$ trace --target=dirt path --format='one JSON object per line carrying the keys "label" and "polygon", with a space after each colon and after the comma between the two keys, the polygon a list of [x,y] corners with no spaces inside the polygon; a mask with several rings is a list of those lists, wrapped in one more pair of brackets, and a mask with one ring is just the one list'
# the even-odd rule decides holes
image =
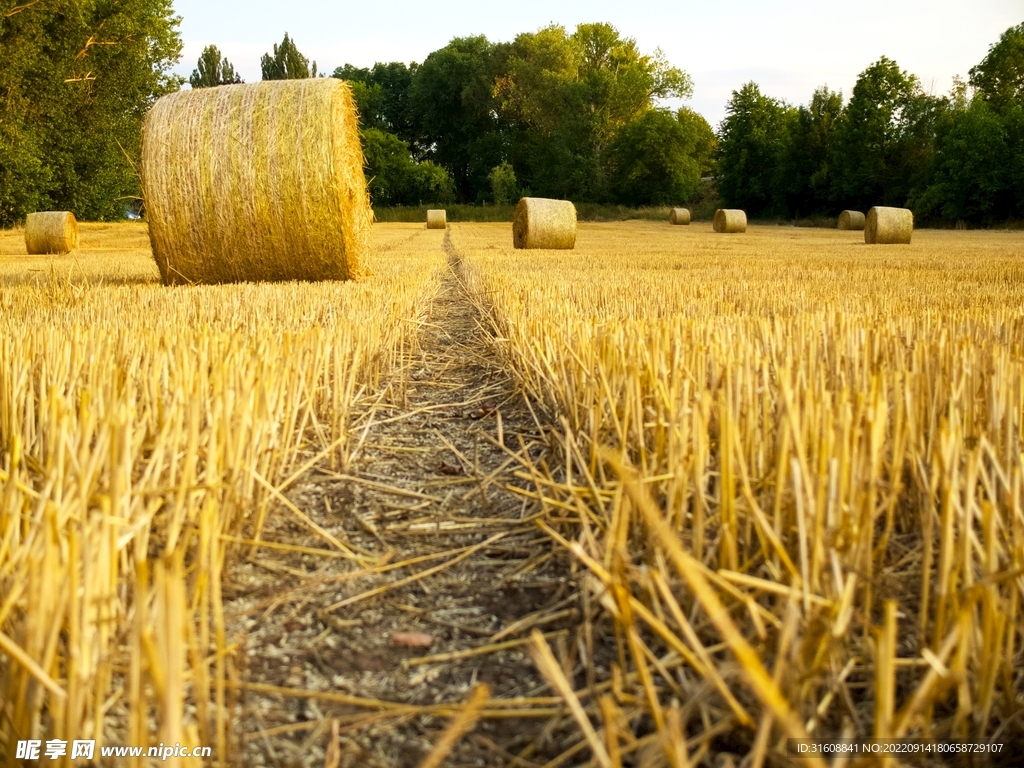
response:
{"label": "dirt path", "polygon": [[[575,591],[551,553],[550,542],[529,520],[538,510],[528,497],[505,490],[509,484],[525,488],[515,456],[528,449],[536,459],[542,452],[536,421],[487,344],[477,313],[461,283],[461,262],[445,236],[448,268],[420,333],[420,350],[391,381],[388,399],[365,413],[358,454],[344,476],[322,469],[288,495],[292,502],[332,535],[376,565],[369,568],[345,558],[269,549],[233,570],[228,605],[234,629],[247,633],[243,729],[248,736],[243,752],[246,765],[322,766],[332,730],[338,734],[339,766],[417,766],[448,722],[447,718],[389,712],[368,702],[337,700],[346,696],[417,705],[463,702],[474,684],[487,683],[497,699],[548,695],[523,642],[535,626],[550,635],[549,643],[566,659],[569,644],[565,630],[576,617]],[[532,761],[511,759],[510,752],[544,762],[548,718],[484,721],[460,745],[446,765],[534,765]],[[322,549],[325,543],[281,513],[265,533],[266,540]],[[434,664],[417,661],[427,655],[463,653],[499,643],[513,646]],[[266,685],[317,692],[311,697],[272,689]]]}

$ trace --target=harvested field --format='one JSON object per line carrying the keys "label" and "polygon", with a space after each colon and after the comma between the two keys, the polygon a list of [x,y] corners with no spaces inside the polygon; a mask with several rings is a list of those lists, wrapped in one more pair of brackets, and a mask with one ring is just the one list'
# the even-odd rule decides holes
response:
{"label": "harvested field", "polygon": [[[680,230],[656,221],[578,225],[575,251],[515,250],[506,224],[374,225],[367,282],[161,288],[142,225],[82,225],[82,246],[71,256],[26,256],[21,232],[0,232],[0,703],[0,755],[21,738],[99,738],[105,743],[210,744],[217,765],[416,766],[431,753],[447,765],[562,766],[814,765],[787,757],[785,737],[914,737],[1004,744],[1005,753],[970,764],[1010,765],[1024,742],[1020,600],[1024,587],[1024,466],[1019,435],[1024,416],[1024,236],[1018,233],[916,231],[911,245],[866,247],[859,232],[751,226],[743,238],[718,238],[706,222]],[[462,715],[464,736],[441,736]]]}

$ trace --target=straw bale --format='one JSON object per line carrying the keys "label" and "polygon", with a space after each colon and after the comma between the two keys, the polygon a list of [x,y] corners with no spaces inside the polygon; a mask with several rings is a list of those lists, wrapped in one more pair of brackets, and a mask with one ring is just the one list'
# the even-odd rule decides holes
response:
{"label": "straw bale", "polygon": [[859,211],[845,210],[839,215],[837,227],[840,230],[849,230],[860,231],[865,229],[865,214]]}
{"label": "straw bale", "polygon": [[673,208],[670,210],[669,219],[671,225],[689,225],[691,221],[690,211],[686,208]]}
{"label": "straw bale", "polygon": [[574,249],[576,234],[576,209],[571,201],[523,197],[515,208],[513,224],[513,243],[515,248],[524,249]]}
{"label": "straw bale", "polygon": [[713,228],[716,233],[742,233],[746,231],[747,221],[745,211],[737,209],[718,209],[715,214],[713,222]]}
{"label": "straw bale", "polygon": [[865,244],[910,244],[913,230],[913,215],[910,210],[901,208],[875,206],[869,210],[865,221],[864,236]]}
{"label": "straw bale", "polygon": [[427,211],[426,223],[427,229],[446,229],[446,210],[442,209],[431,209]]}
{"label": "straw bale", "polygon": [[31,254],[64,254],[76,249],[79,244],[79,230],[77,221],[72,212],[61,211],[57,212],[40,212],[28,214],[24,233],[27,252]]}
{"label": "straw bale", "polygon": [[163,97],[151,108],[144,125],[142,161],[143,190],[154,256],[165,284],[340,279],[363,277],[372,213],[369,206],[355,108],[348,84],[333,78],[263,82],[184,91]]}

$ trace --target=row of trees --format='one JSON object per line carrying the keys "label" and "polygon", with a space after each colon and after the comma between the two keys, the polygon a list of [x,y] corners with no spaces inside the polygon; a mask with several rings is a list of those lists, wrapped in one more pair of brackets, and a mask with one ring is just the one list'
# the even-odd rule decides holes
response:
{"label": "row of trees", "polygon": [[[367,132],[367,155],[375,153],[371,145],[392,136],[405,143],[415,161],[437,163],[451,175],[453,198],[463,202],[506,202],[525,194],[632,205],[662,204],[692,196],[710,164],[715,135],[705,120],[687,108],[674,113],[655,107],[661,99],[691,95],[690,77],[668,63],[659,51],[647,55],[609,24],[581,24],[571,33],[557,25],[519,35],[511,43],[492,43],[482,36],[456,38],[418,64],[380,63],[371,68],[339,67],[333,75],[354,82],[354,91]],[[391,202],[415,202],[398,193]]]}
{"label": "row of trees", "polygon": [[[709,172],[715,139],[711,128],[701,116],[686,108],[675,113],[655,107],[661,99],[691,95],[690,77],[667,62],[660,52],[646,54],[609,24],[580,24],[573,33],[558,25],[517,36],[512,43],[492,43],[482,36],[458,38],[428,56],[422,64],[379,63],[368,69],[348,64],[335,69],[332,76],[350,81],[360,114],[372,196],[376,205],[413,204],[424,201],[501,202],[522,192],[580,200],[641,205],[674,202],[694,194],[702,173]],[[316,71],[288,36],[262,61],[263,79],[315,76]],[[238,81],[233,67],[212,46],[204,52],[190,81],[195,88]]]}
{"label": "row of trees", "polygon": [[750,214],[789,217],[831,214],[844,207],[864,210],[877,204],[911,207],[920,219],[990,224],[1024,216],[1024,27],[1024,23],[1006,31],[979,64],[970,69],[968,82],[957,80],[951,95],[941,98],[925,93],[918,79],[885,57],[868,67],[860,76],[846,105],[841,94],[824,87],[817,90],[807,106],[794,107],[763,94],[753,82],[733,93],[718,133],[718,192],[728,205],[745,208]]}
{"label": "row of trees", "polygon": [[[821,87],[806,106],[795,107],[766,95],[752,82],[734,92],[717,133],[693,110],[659,108],[666,99],[690,96],[691,79],[657,51],[646,54],[609,24],[594,23],[568,30],[556,24],[500,44],[479,36],[456,38],[418,64],[380,63],[366,69],[346,63],[331,74],[350,81],[360,113],[372,197],[376,206],[428,202],[513,202],[521,193],[636,206],[685,202],[696,195],[702,177],[715,176],[723,204],[747,209],[752,216],[805,216],[879,204],[910,205],[919,217],[989,223],[1024,217],[1024,24],[1008,30],[947,98],[925,94],[917,79],[884,57],[862,73],[847,104],[840,93]],[[119,218],[140,187],[135,169],[144,114],[154,100],[184,84],[170,69],[180,58],[181,42],[171,0],[0,0],[0,226],[12,224],[34,209],[68,209],[85,219]],[[319,71],[288,35],[260,61],[263,79],[316,77]],[[242,81],[234,67],[212,45],[202,53],[190,80],[193,89]]]}

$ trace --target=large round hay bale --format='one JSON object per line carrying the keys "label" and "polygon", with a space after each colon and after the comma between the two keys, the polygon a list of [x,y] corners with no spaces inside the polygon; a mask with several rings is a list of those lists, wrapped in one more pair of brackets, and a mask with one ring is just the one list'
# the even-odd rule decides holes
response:
{"label": "large round hay bale", "polygon": [[79,232],[77,220],[71,212],[40,212],[28,214],[24,233],[27,252],[31,254],[64,254],[76,249],[79,244]]}
{"label": "large round hay bale", "polygon": [[909,209],[877,206],[870,209],[866,218],[864,232],[865,244],[910,244],[913,230],[913,214]]}
{"label": "large round hay bale", "polygon": [[513,246],[519,249],[574,249],[576,234],[576,209],[571,201],[523,197],[518,203],[514,211],[513,228]]}
{"label": "large round hay bale", "polygon": [[347,279],[363,275],[372,215],[368,201],[355,107],[348,84],[333,78],[259,82],[179,92],[159,99],[145,118],[142,157],[143,190],[154,256],[165,284],[252,281]]}
{"label": "large round hay bale", "polygon": [[861,211],[845,210],[839,215],[837,227],[840,230],[851,230],[860,231],[865,228],[865,216]]}
{"label": "large round hay bale", "polygon": [[426,224],[427,229],[446,229],[446,210],[442,209],[431,209],[427,211]]}
{"label": "large round hay bale", "polygon": [[713,224],[713,228],[716,233],[742,233],[746,231],[747,221],[745,211],[737,209],[718,209],[714,215]]}
{"label": "large round hay bale", "polygon": [[690,211],[686,208],[670,208],[669,221],[673,225],[689,225],[691,221]]}

